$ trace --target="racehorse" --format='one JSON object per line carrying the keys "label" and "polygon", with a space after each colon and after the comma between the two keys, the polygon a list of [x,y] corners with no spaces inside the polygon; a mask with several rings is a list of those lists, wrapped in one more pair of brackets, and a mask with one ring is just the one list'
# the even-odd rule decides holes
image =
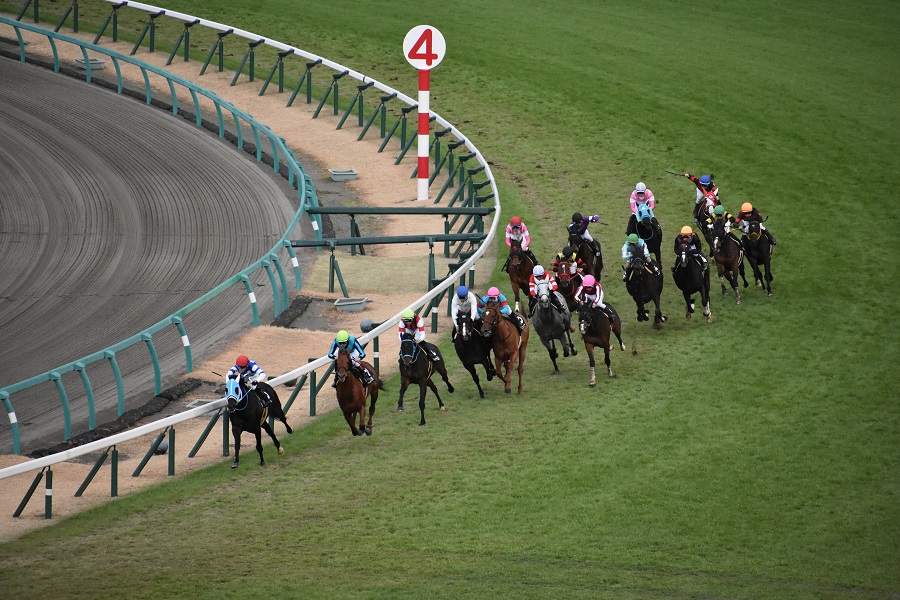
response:
{"label": "racehorse", "polygon": [[563,297],[571,314],[577,310],[578,304],[575,299],[575,294],[580,286],[582,277],[579,273],[572,275],[570,274],[571,263],[560,258],[555,275],[559,292]]}
{"label": "racehorse", "polygon": [[692,294],[699,292],[707,322],[712,323],[711,312],[709,306],[709,292],[710,286],[709,269],[704,269],[699,260],[686,252],[686,244],[682,244],[679,254],[681,259],[678,267],[673,269],[673,278],[676,284],[682,292],[686,303],[686,318],[690,320],[695,309],[694,301]]}
{"label": "racehorse", "polygon": [[[589,242],[581,237],[581,235],[576,233],[570,233],[568,239],[568,245],[573,248],[577,248],[577,256],[582,259],[585,265],[584,274],[592,274],[599,282],[603,266],[602,251],[596,255],[593,248]],[[597,240],[598,249],[600,246],[599,240]]]}
{"label": "racehorse", "polygon": [[[753,270],[756,286],[762,286],[764,281],[768,296],[772,296],[771,282],[773,278],[771,271],[771,260],[773,247],[767,236],[762,234],[761,223],[752,220],[749,224],[748,233],[743,237],[742,242],[746,256]],[[760,264],[765,268],[765,278],[760,270]]]}
{"label": "racehorse", "polygon": [[520,308],[520,289],[524,288],[527,289],[535,265],[533,261],[526,252],[524,252],[518,242],[512,242],[510,250],[510,257],[508,273],[514,295],[515,305],[515,310],[518,312]]}
{"label": "racehorse", "polygon": [[[554,376],[560,373],[557,364],[558,353],[555,347],[555,341],[559,340],[563,350],[564,357],[569,357],[570,351],[575,356],[577,352],[570,334],[573,330],[571,324],[571,314],[568,309],[561,294],[551,290],[548,282],[541,282],[536,285],[537,295],[537,304],[531,320],[532,325],[539,336],[541,341],[548,351],[554,367]],[[560,313],[550,302],[550,293],[557,295],[557,299],[565,309],[565,313]]]}
{"label": "racehorse", "polygon": [[477,330],[469,314],[459,311],[456,322],[456,336],[453,341],[457,355],[465,368],[471,375],[477,387],[480,397],[484,399],[484,394],[476,368],[479,364],[484,366],[488,382],[492,380],[495,374],[495,370],[490,358],[490,344]]}
{"label": "racehorse", "polygon": [[705,228],[706,220],[713,215],[715,207],[720,203],[714,192],[703,192],[704,197],[700,203],[695,204],[694,215],[695,221],[698,227],[703,233],[707,241],[711,246],[711,237],[709,233]]}
{"label": "racehorse", "polygon": [[661,272],[654,274],[650,266],[643,256],[633,256],[630,268],[626,271],[626,288],[635,301],[637,308],[637,317],[639,322],[649,320],[649,311],[645,308],[645,304],[652,301],[656,307],[654,319],[654,328],[658,329],[661,323],[665,322],[668,318],[661,313],[660,298],[663,287],[664,279]]}
{"label": "racehorse", "polygon": [[[335,361],[335,371],[337,379],[336,392],[338,403],[349,426],[353,436],[372,435],[372,422],[379,391],[384,386],[376,374],[375,379],[369,386],[365,386],[359,378],[352,374],[352,362],[347,350],[339,348]],[[374,374],[374,369],[364,361],[360,361],[360,365]],[[368,413],[368,420],[366,421],[366,396],[370,397]],[[360,426],[356,426],[356,415]]]}
{"label": "racehorse", "polygon": [[488,305],[484,310],[482,317],[483,321],[481,331],[483,336],[491,340],[496,366],[496,374],[505,383],[505,393],[511,393],[511,385],[512,369],[518,360],[518,393],[522,393],[522,377],[527,345],[529,336],[528,321],[524,315],[520,315],[525,322],[525,326],[521,334],[516,326],[501,315],[497,306]]}
{"label": "racehorse", "polygon": [[745,288],[748,284],[744,276],[743,263],[743,252],[739,243],[725,228],[726,219],[713,221],[711,240],[712,255],[715,261],[723,295],[727,295],[726,280],[733,289],[737,305],[741,304],[741,299],[738,287],[738,274],[744,279]]}
{"label": "racehorse", "polygon": [[651,216],[653,211],[645,204],[639,204],[636,213],[630,217],[626,230],[626,235],[633,233],[637,233],[641,239],[643,239],[649,250],[656,258],[657,264],[661,264],[661,245],[663,233],[658,221],[654,221]]}
{"label": "racehorse", "polygon": [[610,330],[614,333],[623,352],[626,348],[621,337],[621,320],[613,307],[609,303],[605,304],[614,315],[614,320],[611,324],[609,319],[600,308],[592,306],[590,302],[579,305],[579,326],[589,358],[590,370],[591,375],[589,385],[596,386],[594,347],[602,347],[605,354],[605,361],[609,378],[614,377],[611,367],[610,358]]}
{"label": "racehorse", "polygon": [[[283,454],[284,450],[276,437],[272,428],[268,422],[269,415],[279,420],[285,425],[287,431],[290,435],[293,430],[288,424],[281,403],[272,387],[262,382],[257,384],[257,390],[251,389],[244,393],[238,383],[237,378],[229,378],[226,383],[226,389],[227,409],[234,440],[235,452],[232,468],[237,468],[239,463],[240,445],[240,439],[243,432],[252,433],[256,439],[256,449],[260,458],[260,466],[265,466],[261,437],[261,431],[265,430],[276,446],[278,454]],[[270,404],[264,408],[262,404],[261,393],[265,393],[270,398]]]}
{"label": "racehorse", "polygon": [[420,388],[419,406],[421,414],[420,427],[426,424],[424,413],[425,405],[426,388],[430,388],[437,398],[440,411],[445,411],[445,407],[431,378],[432,374],[436,371],[440,374],[450,393],[454,393],[454,388],[449,381],[445,365],[439,350],[435,349],[440,360],[433,363],[415,341],[413,335],[409,333],[402,333],[401,338],[399,366],[401,378],[401,386],[398,404],[398,412],[403,412],[403,396],[410,383],[417,383]]}

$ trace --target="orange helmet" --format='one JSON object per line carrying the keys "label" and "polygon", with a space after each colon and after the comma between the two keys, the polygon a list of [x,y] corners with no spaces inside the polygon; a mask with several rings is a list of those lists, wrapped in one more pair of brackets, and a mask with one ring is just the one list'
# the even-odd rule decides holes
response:
{"label": "orange helmet", "polygon": [[236,360],[235,362],[236,366],[243,368],[249,365],[249,360],[247,356],[243,355],[239,355]]}
{"label": "orange helmet", "polygon": [[680,233],[684,235],[692,235],[693,231],[691,227],[686,225],[686,226],[682,227]]}
{"label": "orange helmet", "polygon": [[513,216],[510,220],[509,224],[514,227],[520,227],[522,224],[521,218],[517,216]]}
{"label": "orange helmet", "polygon": [[752,204],[748,202],[746,202],[742,204],[741,208],[741,212],[752,212],[753,208]]}

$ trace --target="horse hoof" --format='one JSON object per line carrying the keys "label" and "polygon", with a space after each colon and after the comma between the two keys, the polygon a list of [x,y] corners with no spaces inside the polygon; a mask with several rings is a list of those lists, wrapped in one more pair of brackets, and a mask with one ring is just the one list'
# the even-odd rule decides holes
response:
{"label": "horse hoof", "polygon": [[401,406],[398,406],[397,411],[399,412],[403,412],[404,410],[405,409]]}
{"label": "horse hoof", "polygon": [[238,467],[238,463],[237,462],[233,462],[231,466],[232,469],[234,469]]}
{"label": "horse hoof", "polygon": [[263,461],[260,462],[260,467],[265,467],[266,465],[267,464]]}
{"label": "horse hoof", "polygon": [[591,387],[595,387],[596,385],[596,381],[595,379],[591,379],[590,383],[589,381],[589,386]]}
{"label": "horse hoof", "polygon": [[451,384],[448,383],[448,392],[450,393],[454,393],[455,389],[454,388]]}
{"label": "horse hoof", "polygon": [[420,428],[421,427],[424,427],[426,423],[424,422],[426,421],[423,421],[419,423]]}
{"label": "horse hoof", "polygon": [[506,394],[511,394],[511,390],[510,388],[506,388],[505,391]]}
{"label": "horse hoof", "polygon": [[371,436],[372,434],[372,429],[371,427],[367,427],[365,430],[365,432],[367,436]]}
{"label": "horse hoof", "polygon": [[768,297],[772,297],[774,295],[773,292],[768,292],[767,295]]}
{"label": "horse hoof", "polygon": [[279,455],[283,455],[285,452],[283,446],[278,448],[278,453]]}
{"label": "horse hoof", "polygon": [[739,298],[736,299],[736,304],[739,305],[741,305],[741,299]]}
{"label": "horse hoof", "polygon": [[439,408],[440,412],[444,412],[446,411],[446,407],[444,406],[442,406]]}

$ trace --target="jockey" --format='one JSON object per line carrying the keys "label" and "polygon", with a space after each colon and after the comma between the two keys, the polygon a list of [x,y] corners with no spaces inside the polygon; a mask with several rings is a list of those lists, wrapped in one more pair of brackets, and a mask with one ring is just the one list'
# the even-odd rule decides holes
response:
{"label": "jockey", "polygon": [[[352,366],[350,371],[362,381],[364,386],[367,386],[375,381],[374,375],[360,363],[360,359],[365,358],[365,351],[356,338],[344,330],[338,331],[334,340],[328,353],[328,357],[335,360],[339,350],[346,350],[349,354]],[[336,388],[338,381],[337,373],[335,373],[335,377],[331,387]]]}
{"label": "jockey", "polygon": [[739,245],[740,241],[731,232],[731,228],[732,224],[737,225],[737,219],[725,210],[725,206],[721,205],[716,206],[712,215],[705,221],[707,230],[711,232],[713,230],[715,223],[724,221],[724,225],[725,233],[731,236]]}
{"label": "jockey", "polygon": [[[513,216],[510,220],[509,224],[506,229],[506,236],[505,238],[506,244],[511,250],[513,241],[518,243],[522,250],[532,260],[534,264],[539,264],[539,262],[529,248],[531,240],[529,232],[527,227],[518,216]],[[508,268],[511,257],[511,255],[507,257],[506,262],[501,270],[508,272]]]}
{"label": "jockey", "polygon": [[480,323],[480,315],[478,309],[478,298],[463,285],[459,287],[451,302],[451,317],[453,326],[452,335],[452,339],[455,339],[457,318],[460,311],[468,315],[473,323]]}
{"label": "jockey", "polygon": [[645,204],[649,205],[649,209],[654,209],[656,204],[654,195],[643,182],[638,182],[630,196],[630,204],[632,213],[637,213],[638,205]]}
{"label": "jockey", "polygon": [[558,284],[552,275],[548,272],[540,265],[536,265],[530,278],[529,283],[529,315],[533,315],[534,309],[537,302],[537,286],[541,283],[548,283],[550,293],[549,297],[551,305],[560,313],[564,313],[565,309],[559,302],[556,292],[558,288]]}
{"label": "jockey", "polygon": [[525,330],[526,324],[520,315],[512,311],[505,296],[501,293],[497,287],[491,287],[482,299],[482,305],[478,310],[481,315],[488,306],[499,306],[499,310],[500,314],[516,326],[520,334]]}
{"label": "jockey", "polygon": [[[245,393],[250,389],[256,389],[258,383],[267,381],[267,374],[259,365],[244,355],[239,355],[236,360],[234,366],[230,368],[226,375],[226,379],[232,379],[236,378],[241,388]],[[270,400],[267,394],[261,394],[264,406],[268,404]]]}
{"label": "jockey", "polygon": [[586,266],[583,260],[580,259],[577,255],[577,250],[567,245],[557,256],[554,260],[552,267],[553,272],[557,272],[561,262],[568,262],[570,266],[569,267],[570,275],[574,277],[577,274],[583,272]]}
{"label": "jockey", "polygon": [[644,241],[636,233],[632,233],[627,236],[627,239],[622,248],[622,259],[626,261],[625,268],[625,273],[623,273],[623,281],[627,281],[628,271],[631,266],[632,260],[635,255],[641,256],[646,259],[646,264],[650,265],[654,275],[658,275],[658,270],[655,264],[650,257],[649,249]]}
{"label": "jockey", "polygon": [[603,301],[604,297],[604,293],[600,284],[592,275],[586,275],[581,285],[575,294],[575,301],[582,305],[590,304],[592,308],[600,308],[609,319],[612,324],[615,319],[615,315]]}
{"label": "jockey", "polygon": [[676,259],[672,269],[673,273],[678,268],[681,259],[680,256],[682,249],[683,244],[687,253],[692,256],[697,257],[700,261],[704,271],[708,269],[708,262],[702,251],[702,243],[698,235],[693,231],[691,227],[686,225],[682,228],[680,234],[675,238],[674,249]]}
{"label": "jockey", "polygon": [[424,341],[425,337],[425,322],[423,318],[415,313],[412,309],[405,309],[402,313],[399,323],[398,334],[401,340],[404,333],[411,334],[414,336],[414,340],[425,352],[428,358],[433,362],[439,362],[441,359],[436,347],[429,343]]}
{"label": "jockey", "polygon": [[580,235],[581,239],[588,241],[594,252],[595,256],[601,256],[601,249],[599,243],[592,237],[588,231],[588,227],[591,222],[599,222],[599,215],[588,216],[584,217],[581,213],[576,212],[572,216],[572,221],[567,227],[567,231],[571,234]]}
{"label": "jockey", "polygon": [[738,225],[743,227],[744,234],[748,233],[750,222],[755,221],[759,223],[761,230],[773,246],[777,244],[776,240],[763,224],[763,217],[755,207],[750,202],[744,202],[736,220]]}
{"label": "jockey", "polygon": [[683,176],[691,180],[697,188],[696,197],[696,201],[693,214],[696,222],[701,206],[710,194],[713,198],[714,205],[720,205],[718,187],[714,184],[709,175],[702,175],[699,179],[688,173],[684,173]]}

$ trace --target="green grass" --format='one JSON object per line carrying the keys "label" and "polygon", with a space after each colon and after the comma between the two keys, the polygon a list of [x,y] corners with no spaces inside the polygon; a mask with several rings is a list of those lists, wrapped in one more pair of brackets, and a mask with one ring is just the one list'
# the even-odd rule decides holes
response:
{"label": "green grass", "polygon": [[[69,519],[0,547],[0,581],[10,597],[255,597],[588,597],[882,598],[900,594],[900,391],[891,374],[898,358],[896,201],[900,121],[896,3],[870,2],[863,11],[840,3],[571,3],[566,5],[499,0],[430,6],[426,17],[414,1],[389,3],[171,2],[171,8],[232,25],[314,51],[415,95],[415,74],[400,56],[403,34],[420,21],[439,27],[447,40],[448,56],[432,75],[432,107],[467,134],[494,165],[506,217],[521,213],[532,230],[540,259],[558,251],[570,212],[598,212],[611,227],[597,229],[608,261],[607,296],[624,317],[627,352],[613,352],[614,378],[588,390],[585,352],[561,362],[562,377],[548,378],[551,363],[533,335],[522,396],[503,396],[493,381],[483,403],[445,345],[457,394],[442,393],[450,412],[439,415],[428,397],[428,426],[420,430],[412,397],[404,414],[393,413],[397,382],[381,398],[373,438],[351,440],[338,416],[327,417],[287,440],[287,452],[262,472],[248,461],[236,474],[223,465]],[[690,220],[691,185],[663,170],[714,173],[729,211],[749,200],[760,207],[778,238],[773,299],[750,287],[740,307],[714,289],[713,324],[683,319],[683,300],[668,277],[663,308],[670,318],[659,332],[635,321],[633,305],[615,274],[631,186],[643,179],[658,196],[669,262],[672,232]],[[495,269],[494,278],[506,290],[505,275]]]}

